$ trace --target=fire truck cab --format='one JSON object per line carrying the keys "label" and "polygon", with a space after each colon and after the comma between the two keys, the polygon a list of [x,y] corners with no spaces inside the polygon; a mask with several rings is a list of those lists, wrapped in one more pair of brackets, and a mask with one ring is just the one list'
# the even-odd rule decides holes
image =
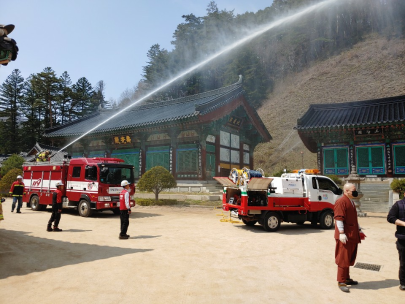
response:
{"label": "fire truck cab", "polygon": [[113,158],[77,158],[75,159],[66,159],[61,162],[53,162],[25,163],[23,166],[23,177],[26,189],[26,193],[23,197],[23,201],[35,211],[46,209],[47,206],[52,204],[52,194],[56,189],[55,185],[57,181],[62,181],[64,185],[63,194],[63,208],[75,208],[81,216],[86,217],[91,216],[93,211],[112,210],[115,214],[119,214],[119,194],[123,189],[120,185],[122,180],[127,180],[130,184],[130,190],[131,206],[136,205],[133,196],[135,192],[134,173],[134,166],[123,164],[124,160]]}
{"label": "fire truck cab", "polygon": [[232,180],[227,177],[213,177],[224,186],[223,201],[223,211],[231,211],[231,216],[235,216],[242,220],[245,224],[251,226],[259,223],[267,231],[273,232],[279,230],[281,222],[290,222],[300,224],[308,221],[315,226],[319,223],[322,229],[331,229],[334,223],[333,214],[334,203],[342,194],[342,190],[337,186],[333,180],[325,176],[317,175],[318,170],[301,169],[291,173],[285,173],[280,177],[264,177],[252,178],[248,181],[237,186]]}

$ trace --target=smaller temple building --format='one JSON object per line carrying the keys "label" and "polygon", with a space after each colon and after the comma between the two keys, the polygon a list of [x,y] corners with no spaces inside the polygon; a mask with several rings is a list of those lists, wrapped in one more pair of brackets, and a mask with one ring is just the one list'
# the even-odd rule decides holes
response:
{"label": "smaller temple building", "polygon": [[[257,144],[271,140],[271,136],[255,110],[245,99],[241,76],[238,82],[223,88],[177,99],[136,105],[126,109],[100,110],[93,114],[78,120],[46,130],[45,136],[55,144],[61,147],[67,146],[66,151],[74,157],[114,157],[123,159],[126,163],[134,166],[137,179],[154,166],[162,166],[169,170],[177,180],[211,180],[215,176],[228,176],[231,169],[247,167],[253,169],[253,151]],[[74,140],[99,125],[96,129],[79,140]]]}
{"label": "smaller temple building", "polygon": [[372,100],[330,104],[317,104],[311,105],[306,113],[298,120],[296,128],[300,137],[307,148],[313,153],[317,153],[318,167],[323,174],[332,174],[346,176],[350,173],[352,165],[356,167],[359,175],[369,177],[405,177],[405,96],[399,96]]}

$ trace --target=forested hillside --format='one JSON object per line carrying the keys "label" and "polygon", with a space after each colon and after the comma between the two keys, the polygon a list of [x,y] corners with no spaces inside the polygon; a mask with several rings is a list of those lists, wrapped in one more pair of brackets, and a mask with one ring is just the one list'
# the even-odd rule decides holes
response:
{"label": "forested hillside", "polygon": [[393,39],[388,39],[377,34],[367,36],[364,41],[357,44],[352,48],[328,59],[317,63],[301,72],[292,74],[275,82],[274,90],[258,110],[260,116],[274,139],[269,143],[260,144],[255,151],[255,167],[260,167],[270,174],[286,168],[291,169],[301,168],[303,163],[306,168],[316,168],[316,154],[309,152],[303,144],[294,128],[298,119],[306,112],[310,104],[319,103],[334,103],[382,98],[390,96],[405,95],[405,40],[397,38]]}
{"label": "forested hillside", "polygon": [[[282,24],[235,49],[227,52],[155,94],[150,100],[167,100],[219,88],[236,82],[242,74],[246,98],[258,111],[274,139],[271,143],[262,144],[257,149],[255,167],[262,167],[268,174],[285,167],[290,168],[301,167],[303,159],[306,167],[315,166],[314,157],[304,149],[292,128],[311,103],[337,102],[367,99],[403,94],[404,66],[405,0],[331,0],[322,8],[288,23]],[[22,79],[18,70],[14,71],[0,87],[0,108],[2,120],[0,127],[1,153],[19,152],[31,148],[36,141],[43,141],[42,135],[45,128],[71,121],[88,114],[105,104],[103,93],[104,82],[100,81],[93,87],[84,76],[73,85],[67,72],[58,77],[50,67],[40,73],[32,75],[27,79]],[[218,8],[214,1],[208,2],[206,16],[196,16],[192,13],[182,16],[184,20],[173,33],[172,50],[162,49],[158,43],[149,48],[148,61],[143,68],[142,80],[131,90],[124,91],[118,103],[122,106],[135,101],[188,68],[220,51],[223,47],[249,35],[259,28],[299,11],[322,0],[274,0],[272,5],[257,12],[235,15],[232,10]]]}

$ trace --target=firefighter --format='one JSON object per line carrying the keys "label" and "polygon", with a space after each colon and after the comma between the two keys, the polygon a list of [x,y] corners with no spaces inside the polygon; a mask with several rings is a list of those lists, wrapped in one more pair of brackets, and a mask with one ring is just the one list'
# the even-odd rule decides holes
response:
{"label": "firefighter", "polygon": [[20,175],[17,176],[17,181],[13,182],[13,183],[10,189],[9,193],[13,198],[12,208],[11,212],[13,212],[15,208],[17,202],[18,202],[17,207],[17,213],[21,213],[20,208],[21,210],[22,204],[22,196],[25,195],[24,183],[22,181],[23,177]]}
{"label": "firefighter", "polygon": [[[56,184],[56,188],[57,188],[54,193],[53,191],[52,202],[52,214],[50,219],[48,223],[47,230],[49,232],[53,231],[57,232],[61,232],[63,230],[58,228],[59,223],[60,221],[62,209],[62,195],[63,195],[62,191],[64,186],[62,182],[58,181]],[[54,222],[53,230],[52,228],[52,222]]]}
{"label": "firefighter", "polygon": [[4,220],[3,212],[2,207],[2,203],[6,200],[3,198],[1,198],[0,203],[0,221],[3,220]]}
{"label": "firefighter", "polygon": [[42,151],[42,152],[38,154],[36,161],[39,162],[44,162],[49,160],[50,151],[48,150],[44,151]]}
{"label": "firefighter", "polygon": [[126,234],[128,229],[129,223],[129,216],[131,213],[129,194],[130,190],[129,182],[127,180],[123,180],[120,185],[124,188],[120,194],[120,199],[119,203],[120,205],[120,215],[121,231],[119,235],[119,239],[128,239],[130,236]]}

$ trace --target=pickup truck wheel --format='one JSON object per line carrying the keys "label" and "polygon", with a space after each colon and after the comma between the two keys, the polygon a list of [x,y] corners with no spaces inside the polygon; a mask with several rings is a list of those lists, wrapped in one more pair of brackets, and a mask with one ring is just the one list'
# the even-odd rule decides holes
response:
{"label": "pickup truck wheel", "polygon": [[78,211],[79,215],[83,217],[87,217],[91,216],[92,212],[90,204],[91,203],[84,199],[81,199],[78,206]]}
{"label": "pickup truck wheel", "polygon": [[327,211],[321,214],[320,222],[320,225],[322,229],[330,229],[333,227],[334,221],[333,214],[331,211]]}
{"label": "pickup truck wheel", "polygon": [[248,221],[244,219],[242,219],[243,223],[248,226],[253,226],[258,222],[256,220],[252,221]]}
{"label": "pickup truck wheel", "polygon": [[271,232],[273,232],[277,231],[280,227],[281,222],[280,217],[277,213],[271,212],[270,212],[266,214],[263,222],[263,226],[264,230]]}
{"label": "pickup truck wheel", "polygon": [[39,203],[39,197],[37,195],[33,195],[30,200],[30,205],[32,210],[35,211],[40,211],[41,209],[41,205]]}

